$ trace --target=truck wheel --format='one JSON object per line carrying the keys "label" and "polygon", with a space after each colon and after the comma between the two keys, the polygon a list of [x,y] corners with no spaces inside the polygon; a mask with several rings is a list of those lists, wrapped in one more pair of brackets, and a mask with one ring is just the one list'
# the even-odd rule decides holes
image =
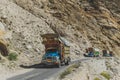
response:
{"label": "truck wheel", "polygon": [[61,66],[64,66],[65,64],[65,62],[63,62],[62,61]]}
{"label": "truck wheel", "polygon": [[61,67],[61,63],[60,62],[57,64],[57,68],[60,68]]}
{"label": "truck wheel", "polygon": [[68,57],[65,61],[65,65],[69,65],[70,61],[70,59]]}
{"label": "truck wheel", "polygon": [[60,68],[62,66],[59,64],[58,63],[57,68]]}
{"label": "truck wheel", "polygon": [[69,61],[68,60],[65,64],[65,65],[69,65]]}

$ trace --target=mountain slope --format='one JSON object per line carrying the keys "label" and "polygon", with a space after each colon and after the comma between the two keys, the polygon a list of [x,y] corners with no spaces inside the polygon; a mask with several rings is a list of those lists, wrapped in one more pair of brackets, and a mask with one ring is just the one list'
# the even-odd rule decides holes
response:
{"label": "mountain slope", "polygon": [[[19,65],[22,64],[28,65],[33,64],[39,63],[43,54],[44,54],[44,47],[42,43],[42,39],[41,35],[47,33],[56,33],[60,35],[65,37],[71,44],[71,57],[72,59],[78,57],[83,56],[83,53],[85,53],[85,49],[89,47],[99,48],[101,50],[106,49],[110,51],[113,51],[115,54],[120,56],[120,4],[119,6],[120,1],[118,0],[0,0],[0,49],[4,46],[6,49],[6,46],[7,46],[9,53],[15,53],[19,55],[17,61],[8,61],[7,57],[4,57],[0,55],[0,62],[3,64],[0,64],[0,71],[2,71],[3,75],[10,71],[12,71],[10,73],[18,69]],[[2,42],[6,44],[2,46],[1,46]],[[3,34],[1,30],[3,30],[5,34]]]}
{"label": "mountain slope", "polygon": [[8,46],[10,50],[10,54],[12,52],[17,52],[18,54],[27,55],[29,56],[27,57],[33,57],[38,54],[41,54],[43,50],[44,53],[44,47],[41,43],[42,39],[40,35],[43,34],[51,32],[53,33],[53,30],[50,28],[49,27],[45,22],[45,21],[39,18],[38,18],[27,11],[23,9],[15,4],[7,0],[2,1],[2,0],[0,2],[0,8],[1,12],[0,17],[1,17],[0,19],[1,21],[4,25],[6,32],[9,32],[8,36],[10,36],[6,39],[8,42]]}
{"label": "mountain slope", "polygon": [[[101,1],[95,0],[77,0],[79,1],[69,0],[70,1],[65,0],[61,1],[61,0],[32,0],[5,0],[0,2],[0,7],[1,12],[0,14],[1,18],[0,19],[4,25],[7,33],[8,32],[6,41],[7,40],[9,44],[8,47],[10,49],[11,53],[12,51],[22,55],[20,59],[25,55],[30,59],[30,62],[32,58],[36,59],[37,54],[43,54],[44,52],[44,47],[41,42],[42,42],[41,34],[48,33],[57,33],[64,37],[69,41],[71,42],[71,51],[72,55],[83,55],[79,53],[84,53],[85,48],[89,47],[93,47],[101,49],[106,49],[112,51],[114,51],[114,53],[119,55],[120,51],[120,25],[119,6],[114,6],[114,5],[118,5],[116,1],[112,1],[106,0],[108,1],[99,0]],[[38,59],[39,61],[39,56]]]}
{"label": "mountain slope", "polygon": [[[77,50],[79,51],[87,47],[91,46],[96,47],[102,49],[106,49],[110,50],[115,51],[116,54],[119,54],[120,50],[119,51],[120,41],[120,26],[119,22],[120,18],[119,13],[119,7],[114,5],[119,5],[117,1],[113,0],[105,0],[107,1],[102,0],[98,1],[99,0],[80,0],[76,1],[72,0],[62,0],[64,1],[58,0],[43,0],[45,1],[39,0],[21,0],[23,1],[18,0],[14,0],[15,3],[20,6],[24,9],[28,11],[34,15],[40,18],[44,18],[45,20],[55,32],[59,32],[61,35],[65,35],[70,41],[75,43],[76,47],[78,47]],[[113,6],[115,7],[112,7]]]}

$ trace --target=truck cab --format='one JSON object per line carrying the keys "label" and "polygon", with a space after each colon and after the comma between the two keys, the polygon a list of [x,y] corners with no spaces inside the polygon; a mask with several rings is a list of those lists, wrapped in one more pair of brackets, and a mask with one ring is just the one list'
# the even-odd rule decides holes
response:
{"label": "truck cab", "polygon": [[58,50],[56,49],[48,49],[44,55],[43,54],[42,60],[42,64],[46,66],[54,66],[52,65],[59,67],[60,67],[60,54]]}
{"label": "truck cab", "polygon": [[69,58],[70,50],[70,46],[67,46],[62,39],[61,37],[60,39],[60,36],[56,34],[44,34],[43,36],[42,34],[43,42],[43,43],[45,47],[45,53],[43,57],[41,62],[43,62],[41,63],[47,66],[52,65],[56,65],[54,66],[60,67],[62,63],[63,64],[68,65],[70,62],[70,56]]}

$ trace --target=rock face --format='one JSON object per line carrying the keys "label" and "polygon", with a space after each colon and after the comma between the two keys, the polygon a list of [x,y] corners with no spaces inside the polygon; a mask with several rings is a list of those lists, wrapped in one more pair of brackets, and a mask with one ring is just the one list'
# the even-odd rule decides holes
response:
{"label": "rock face", "polygon": [[[71,46],[71,58],[75,58],[77,55],[78,59],[85,51],[84,50],[88,47],[92,47],[97,48],[101,50],[106,49],[110,51],[114,51],[115,54],[120,56],[120,4],[120,0],[0,0],[0,43],[4,43],[5,48],[7,46],[9,50],[10,53],[13,52],[18,54],[19,56],[18,62],[16,62],[18,65],[22,63],[23,64],[29,65],[29,63],[34,64],[40,62],[41,57],[44,52],[44,47],[42,43],[42,40],[41,35],[47,33],[56,33],[62,36],[68,40],[72,45]],[[120,63],[119,61],[115,63],[109,68],[113,73],[117,73],[119,74],[115,76],[114,75],[113,80],[120,80],[118,76],[120,76],[119,70],[120,66],[115,66]],[[94,65],[89,67],[95,67],[89,72],[92,72],[97,71],[97,67],[94,66],[99,66],[96,62],[92,61],[94,62],[89,62]],[[103,66],[99,67],[103,70],[105,70],[106,69],[105,64],[106,61],[101,61],[97,61]],[[88,73],[83,74],[86,70],[87,69],[83,69],[83,70],[80,74],[84,76],[88,76]],[[90,77],[86,77],[81,80],[86,80]],[[78,80],[80,75],[75,74],[78,78]],[[4,48],[0,45],[0,49]],[[99,69],[98,72],[94,72],[96,73],[100,73]],[[103,79],[101,78],[101,80],[105,80]],[[3,68],[0,69],[3,70]],[[72,79],[75,80],[77,79]]]}
{"label": "rock face", "polygon": [[107,69],[105,62],[105,60],[92,60],[87,62],[88,64],[90,74],[96,75],[94,74],[99,74],[103,71],[106,71]]}
{"label": "rock face", "polygon": [[[93,58],[95,59],[91,59],[84,61],[83,61],[79,64],[81,64],[80,67],[75,70],[70,74],[64,77],[66,78],[62,79],[63,80],[119,80],[120,78],[119,74],[120,74],[119,72],[120,68],[117,67],[120,67],[120,64],[119,63],[115,63],[119,61],[119,59],[116,60],[116,58],[109,58],[103,59],[105,58],[97,59]],[[107,77],[106,77],[100,74],[104,73]],[[109,78],[111,79],[106,79]],[[58,80],[57,78],[56,80]],[[108,75],[110,76],[107,76]]]}
{"label": "rock face", "polygon": [[[8,0],[3,0],[5,1],[0,1],[0,9],[2,13],[0,14],[1,20],[1,22],[5,24],[5,26],[6,32],[10,32],[9,36],[10,36],[12,37],[8,38],[7,39],[9,43],[9,46],[10,50],[13,50],[17,52],[18,53],[23,53],[27,55],[27,54],[32,57],[32,56],[39,54],[37,53],[42,53],[43,50],[44,52],[44,47],[41,43],[42,40],[40,35],[43,34],[48,33],[50,33],[48,32],[53,33],[53,30],[50,28],[49,27],[47,23],[43,20],[39,18],[38,18],[27,11],[25,10],[13,3]],[[34,55],[33,54],[34,52]]]}
{"label": "rock face", "polygon": [[[76,46],[78,46],[78,50],[82,49],[89,46],[97,47],[101,49],[103,49],[103,48],[115,51],[115,53],[119,54],[120,38],[119,36],[120,32],[120,28],[119,19],[120,21],[119,14],[119,6],[115,6],[118,5],[119,5],[117,1],[113,0],[114,1],[108,0],[104,1],[104,0],[83,0],[76,0],[78,1],[71,0],[67,1],[69,0],[60,1],[62,0],[33,0],[14,0],[15,3],[24,9],[30,12],[34,15],[45,20],[55,32],[59,32],[62,35],[66,35],[66,37],[68,37],[70,41],[75,43]],[[112,7],[113,6],[115,7]]]}
{"label": "rock face", "polygon": [[0,20],[5,26],[6,32],[9,32],[7,36],[7,39],[9,43],[9,49],[17,52],[17,53],[31,57],[37,56],[37,54],[43,54],[44,52],[44,47],[41,42],[42,42],[41,34],[48,33],[55,33],[59,34],[64,37],[72,43],[71,50],[74,56],[75,54],[80,55],[80,53],[83,53],[86,47],[93,47],[101,49],[107,49],[111,51],[111,49],[115,53],[119,55],[120,51],[120,22],[119,3],[118,5],[119,1],[113,0],[105,0],[107,1],[101,0],[62,0],[12,0],[6,0],[2,1],[2,0],[0,2]]}

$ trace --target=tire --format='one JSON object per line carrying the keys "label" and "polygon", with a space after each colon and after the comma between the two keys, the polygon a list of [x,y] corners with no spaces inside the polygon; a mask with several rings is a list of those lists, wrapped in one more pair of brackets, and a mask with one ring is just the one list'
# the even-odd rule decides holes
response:
{"label": "tire", "polygon": [[59,68],[61,67],[61,62],[59,61],[60,62],[56,65],[58,69]]}
{"label": "tire", "polygon": [[62,61],[61,66],[64,66],[65,64],[65,62],[63,62]]}
{"label": "tire", "polygon": [[68,60],[65,64],[65,65],[69,65],[69,61]]}
{"label": "tire", "polygon": [[66,62],[65,60],[65,65],[69,65],[69,60],[67,60]]}
{"label": "tire", "polygon": [[68,58],[65,60],[65,65],[69,65],[71,60],[72,59]]}

